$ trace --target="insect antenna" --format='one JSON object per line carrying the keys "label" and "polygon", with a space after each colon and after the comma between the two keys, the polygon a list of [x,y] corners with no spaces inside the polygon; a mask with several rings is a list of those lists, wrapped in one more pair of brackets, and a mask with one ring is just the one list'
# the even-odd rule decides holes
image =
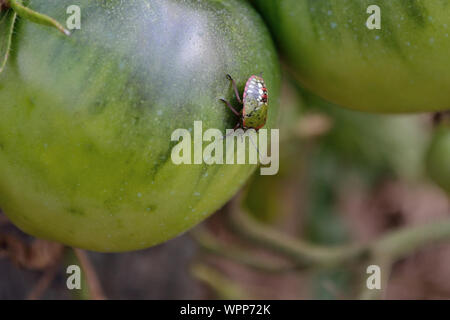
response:
{"label": "insect antenna", "polygon": [[[248,137],[251,143],[256,150],[258,154],[259,160],[261,163],[261,159],[262,157],[258,147],[250,135]],[[225,135],[220,139],[223,140],[230,136],[235,134],[235,132],[236,128],[231,132]],[[243,135],[240,135],[240,138],[243,139]]]}
{"label": "insect antenna", "polygon": [[221,140],[223,140],[232,135],[234,135],[235,131],[233,131],[229,133],[222,136]]}
{"label": "insect antenna", "polygon": [[259,158],[260,162],[261,161],[261,157],[262,158],[260,153],[259,150],[258,146],[257,146],[249,134],[248,138],[249,136],[249,139],[255,148],[258,154]]}

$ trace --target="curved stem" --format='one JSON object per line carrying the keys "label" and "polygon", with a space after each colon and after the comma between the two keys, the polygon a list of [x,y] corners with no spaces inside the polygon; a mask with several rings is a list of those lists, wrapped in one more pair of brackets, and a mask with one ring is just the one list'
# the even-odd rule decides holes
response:
{"label": "curved stem", "polygon": [[[7,11],[1,14],[2,19],[0,21],[0,27],[6,28],[6,30],[0,30],[1,36],[5,38],[0,40],[0,73],[2,73],[5,67],[8,60],[11,49],[12,40],[15,23],[17,15],[14,11]],[[2,4],[0,2],[0,12],[2,8]]]}
{"label": "curved stem", "polygon": [[35,23],[48,26],[53,27],[57,29],[62,33],[68,37],[71,33],[66,29],[58,22],[54,19],[48,16],[32,10],[23,5],[21,0],[6,0],[7,3],[11,9],[12,9],[21,17]]}
{"label": "curved stem", "polygon": [[381,275],[381,289],[369,289],[367,284],[367,279],[363,279],[366,281],[362,281],[361,291],[359,295],[359,300],[378,300],[385,299],[390,276],[392,271],[394,261],[391,257],[387,256],[381,256],[377,257],[375,256],[368,262],[366,267],[370,265],[376,265],[380,267]]}
{"label": "curved stem", "polygon": [[389,233],[374,241],[366,244],[358,245],[350,245],[339,247],[326,247],[313,245],[294,238],[290,237],[260,223],[253,218],[239,207],[239,201],[236,201],[232,209],[231,221],[236,231],[251,241],[270,249],[291,259],[301,267],[332,267],[341,264],[364,260],[375,257],[381,258],[388,257],[393,262],[424,246],[444,240],[450,240],[450,220],[433,222],[428,224],[414,227],[409,227]]}
{"label": "curved stem", "polygon": [[205,264],[198,263],[191,267],[191,271],[192,275],[209,286],[215,292],[219,299],[230,300],[236,300],[249,299],[243,288],[242,288],[236,283],[232,281],[223,274],[215,269]]}
{"label": "curved stem", "polygon": [[361,246],[326,247],[313,245],[280,233],[275,230],[260,223],[253,218],[235,204],[231,214],[231,222],[233,227],[238,233],[255,243],[261,245],[285,256],[291,259],[300,268],[306,268],[314,266],[327,267],[332,267],[344,263],[362,256],[366,253],[366,248]]}
{"label": "curved stem", "polygon": [[295,270],[296,266],[291,263],[274,262],[270,262],[265,259],[256,256],[247,251],[241,249],[231,245],[225,245],[216,240],[208,231],[200,228],[190,233],[190,234],[202,249],[211,254],[223,257],[239,263],[246,266],[268,273],[277,273],[290,272]]}
{"label": "curved stem", "polygon": [[46,269],[41,277],[28,295],[27,299],[30,300],[38,300],[45,292],[51,285],[57,274],[61,266],[58,259],[53,265]]}
{"label": "curved stem", "polygon": [[[89,286],[87,283],[85,274],[82,271],[81,276],[81,288],[79,289],[71,290],[72,295],[73,299],[80,300],[93,300],[92,296],[90,292]],[[64,264],[64,266],[65,271],[67,267],[71,265],[77,265],[81,267],[79,268],[82,268],[80,260],[77,257],[73,248],[68,247],[68,250],[66,251]]]}
{"label": "curved stem", "polygon": [[401,259],[414,251],[422,247],[445,240],[450,240],[450,219],[437,221],[422,225],[404,228],[397,231],[394,231],[383,236],[368,246],[370,250],[374,255],[388,256],[393,260]]}
{"label": "curved stem", "polygon": [[87,283],[89,292],[91,299],[96,300],[105,300],[106,298],[101,285],[94,268],[87,255],[85,251],[77,248],[73,248],[74,253],[82,268],[85,274],[85,278]]}

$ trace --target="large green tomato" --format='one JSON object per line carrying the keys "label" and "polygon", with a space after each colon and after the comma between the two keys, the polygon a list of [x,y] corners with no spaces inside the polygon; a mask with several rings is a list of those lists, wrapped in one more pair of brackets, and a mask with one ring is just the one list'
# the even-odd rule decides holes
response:
{"label": "large green tomato", "polygon": [[445,190],[450,194],[450,124],[446,125],[442,125],[442,127],[438,128],[432,141],[430,147],[428,151],[427,164],[428,171],[432,179]]}
{"label": "large green tomato", "polygon": [[171,133],[178,128],[192,129],[194,120],[203,121],[203,130],[233,128],[238,120],[219,99],[223,97],[232,101],[233,93],[225,74],[232,74],[241,90],[250,75],[263,73],[270,97],[268,128],[274,125],[279,96],[280,76],[277,58],[270,36],[256,12],[244,2],[235,0],[212,1],[178,0],[93,1],[89,0],[33,0],[31,8],[62,21],[67,19],[66,8],[75,4],[81,7],[81,30],[75,30],[70,37],[64,37],[52,29],[22,20],[14,39],[13,55],[0,79],[0,206],[15,224],[32,235],[58,241],[73,246],[100,251],[122,251],[148,247],[169,239],[192,227],[224,204],[238,189],[255,169],[255,165],[175,165],[171,159],[172,148],[178,142],[171,142]]}
{"label": "large green tomato", "polygon": [[[450,5],[449,1],[428,0],[252,0],[269,24],[276,39],[297,79],[305,86],[317,94],[337,104],[358,110],[374,112],[408,112],[431,111],[450,109],[450,95],[447,90],[450,86]],[[377,11],[366,12],[370,5],[377,5],[381,11],[381,29],[369,29],[366,25],[367,20]]]}

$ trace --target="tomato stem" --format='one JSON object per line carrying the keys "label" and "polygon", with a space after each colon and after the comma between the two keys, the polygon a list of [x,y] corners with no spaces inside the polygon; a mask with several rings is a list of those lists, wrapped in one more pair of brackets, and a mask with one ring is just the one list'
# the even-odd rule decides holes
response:
{"label": "tomato stem", "polygon": [[[0,21],[0,22],[4,24],[0,27],[4,28],[8,28],[8,30],[2,32],[2,35],[6,38],[2,41],[6,41],[3,46],[4,50],[0,54],[0,73],[2,73],[5,67],[8,60],[10,54],[13,34],[16,19],[17,15],[15,12],[6,12],[3,17],[4,21]],[[0,2],[0,12],[4,8]]]}
{"label": "tomato stem", "polygon": [[312,244],[290,237],[262,224],[249,215],[245,210],[240,207],[239,199],[232,204],[231,221],[234,228],[240,234],[256,244],[263,245],[271,250],[291,259],[300,267],[306,268],[319,267],[323,268],[336,266],[359,261],[367,261],[368,259],[397,261],[425,246],[450,239],[450,219],[433,222],[423,225],[412,227],[408,227],[386,234],[372,242],[361,244],[352,244],[336,247],[325,247]]}
{"label": "tomato stem", "polygon": [[292,263],[274,262],[254,255],[250,252],[233,245],[223,243],[217,239],[208,231],[204,228],[198,228],[189,234],[205,252],[232,260],[246,266],[251,267],[260,271],[270,273],[279,273],[292,272],[298,267]]}
{"label": "tomato stem", "polygon": [[62,33],[68,37],[71,33],[66,29],[58,22],[54,19],[48,16],[32,10],[29,8],[23,5],[21,0],[0,0],[0,8],[3,8],[4,6],[9,7],[15,11],[19,16],[25,19],[35,23],[48,26],[53,27],[57,29]]}

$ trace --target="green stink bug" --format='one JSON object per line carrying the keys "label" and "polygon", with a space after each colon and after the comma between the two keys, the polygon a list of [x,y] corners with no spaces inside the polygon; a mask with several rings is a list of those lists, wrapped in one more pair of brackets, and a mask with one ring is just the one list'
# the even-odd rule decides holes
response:
{"label": "green stink bug", "polygon": [[234,129],[241,128],[245,130],[248,129],[254,129],[257,131],[265,125],[267,119],[268,101],[268,94],[266,86],[262,77],[253,75],[247,80],[243,95],[243,99],[241,99],[235,82],[230,75],[227,74],[227,78],[231,81],[237,99],[240,104],[244,104],[240,113],[236,111],[230,103],[224,99],[219,99],[222,101],[228,106],[233,113],[240,117],[240,120],[237,124]]}

